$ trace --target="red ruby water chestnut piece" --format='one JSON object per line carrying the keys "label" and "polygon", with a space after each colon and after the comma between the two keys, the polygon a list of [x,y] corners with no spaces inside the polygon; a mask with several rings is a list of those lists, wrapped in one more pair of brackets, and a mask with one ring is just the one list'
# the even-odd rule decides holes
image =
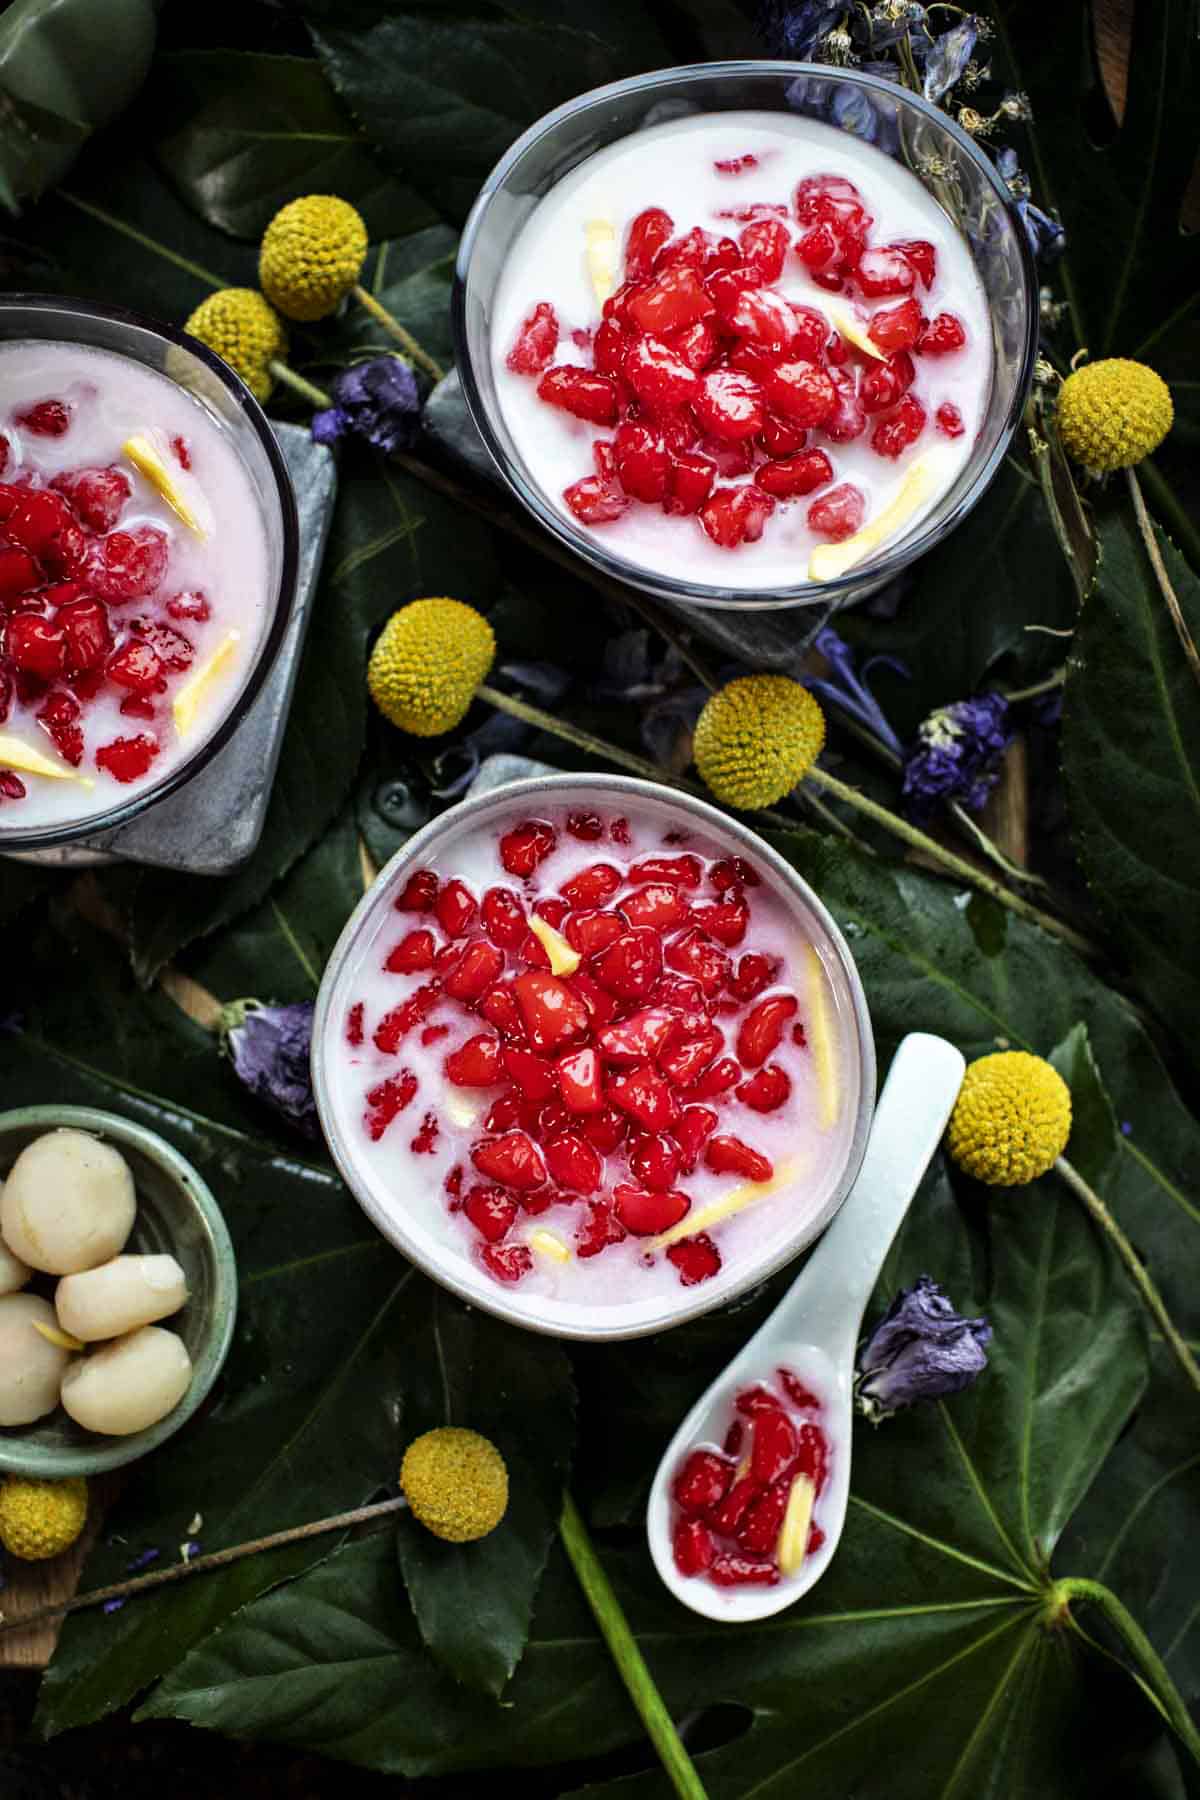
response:
{"label": "red ruby water chestnut piece", "polygon": [[578,1256],[585,1259],[599,1254],[605,1249],[626,1239],[626,1231],[606,1201],[590,1201],[585,1216],[577,1229],[575,1242]]}
{"label": "red ruby water chestnut piece", "polygon": [[585,477],[563,490],[563,497],[569,509],[580,522],[591,525],[599,525],[611,522],[622,515],[631,502],[629,498],[612,480],[594,475]]}
{"label": "red ruby water chestnut piece", "polygon": [[735,1535],[739,1547],[746,1552],[769,1555],[775,1550],[785,1514],[790,1491],[790,1481],[781,1479],[772,1483],[767,1490],[751,1503]]}
{"label": "red ruby water chestnut piece", "polygon": [[623,933],[596,960],[594,966],[595,978],[604,989],[620,998],[639,999],[647,996],[656,983],[662,971],[662,945],[657,933],[645,927],[635,927]]}
{"label": "red ruby water chestnut piece", "polygon": [[472,1088],[493,1086],[503,1078],[503,1070],[500,1039],[490,1034],[482,1033],[472,1037],[447,1057],[444,1067],[447,1079],[456,1086]]}
{"label": "red ruby water chestnut piece", "polygon": [[933,244],[925,240],[900,240],[892,243],[884,248],[901,253],[913,267],[922,283],[927,289],[932,286],[936,273],[936,252]]}
{"label": "red ruby water chestnut piece", "polygon": [[589,910],[569,915],[565,922],[563,930],[569,944],[585,958],[597,956],[627,932],[627,924],[620,912]]}
{"label": "red ruby water chestnut piece", "polygon": [[937,409],[935,416],[937,428],[944,435],[952,439],[961,436],[966,428],[959,408],[950,402],[943,402]]}
{"label": "red ruby water chestnut piece", "polygon": [[677,264],[663,269],[650,284],[629,299],[625,308],[625,318],[643,333],[658,337],[711,317],[716,309],[696,270],[685,264]]}
{"label": "red ruby water chestnut piece", "polygon": [[693,1030],[681,1028],[658,1057],[659,1067],[679,1088],[688,1088],[699,1079],[725,1046],[722,1034],[716,1026],[706,1023]]}
{"label": "red ruby water chestnut piece", "polygon": [[678,1118],[669,1129],[680,1147],[682,1172],[689,1175],[694,1171],[706,1141],[716,1127],[718,1116],[712,1109],[698,1105],[689,1105],[682,1110]]}
{"label": "red ruby water chestnut piece", "polygon": [[865,249],[858,261],[855,270],[855,278],[863,294],[869,297],[879,297],[910,294],[916,279],[916,272],[910,260],[899,250],[886,248]]}
{"label": "red ruby water chestnut piece", "polygon": [[38,403],[15,415],[16,424],[29,433],[55,438],[65,435],[70,425],[70,413],[67,404],[57,399],[49,399]]}
{"label": "red ruby water chestnut piece", "polygon": [[704,1514],[720,1504],[733,1483],[735,1468],[729,1459],[713,1451],[695,1449],[685,1459],[672,1484],[672,1495],[683,1512],[694,1515]]}
{"label": "red ruby water chestnut piece", "polygon": [[781,1368],[777,1372],[778,1378],[792,1404],[800,1409],[819,1409],[822,1403],[819,1396],[810,1389],[789,1369]]}
{"label": "red ruby water chestnut piece", "polygon": [[912,392],[904,395],[893,413],[878,422],[871,435],[871,446],[878,454],[890,458],[897,458],[920,437],[926,422],[926,412]]}
{"label": "red ruby water chestnut piece", "polygon": [[346,1042],[352,1047],[360,1047],[364,1040],[364,1003],[359,1001],[352,1004],[348,1010],[345,1031]]}
{"label": "red ruby water chestnut piece", "polygon": [[756,1072],[749,1080],[738,1087],[737,1097],[753,1110],[765,1114],[779,1109],[790,1097],[792,1086],[789,1076],[782,1068],[775,1064],[768,1064]]}
{"label": "red ruby water chestnut piece", "polygon": [[743,1021],[738,1033],[737,1052],[740,1061],[748,1068],[756,1068],[762,1065],[773,1052],[781,1041],[786,1024],[798,1012],[798,1002],[793,994],[771,996],[759,1001]]}
{"label": "red ruby water chestnut piece", "polygon": [[166,670],[178,673],[188,669],[194,660],[194,648],[189,639],[181,633],[157,620],[140,618],[131,621],[130,628],[134,635],[152,648]]}
{"label": "red ruby water chestnut piece", "polygon": [[613,1200],[622,1225],[634,1236],[652,1236],[669,1229],[685,1217],[690,1208],[690,1201],[687,1195],[677,1191],[645,1191],[627,1183],[619,1183],[614,1190]]}
{"label": "red ruby water chestnut piece", "polygon": [[440,1131],[437,1115],[431,1111],[424,1115],[417,1133],[410,1143],[410,1149],[417,1154],[434,1154]]}
{"label": "red ruby water chestnut piece", "polygon": [[840,443],[852,441],[863,433],[866,423],[866,417],[857,390],[854,376],[851,371],[834,369],[829,374],[835,389],[836,401],[833,411],[822,422],[823,433],[832,442]]}
{"label": "red ruby water chestnut piece", "polygon": [[595,1049],[588,1047],[559,1058],[555,1066],[555,1072],[559,1095],[567,1111],[581,1115],[594,1115],[600,1113],[604,1105],[600,1075],[600,1061]]}
{"label": "red ruby water chestnut piece", "polygon": [[61,627],[32,612],[21,612],[10,616],[5,634],[5,650],[15,667],[42,680],[51,680],[62,672],[65,667],[66,639]]}
{"label": "red ruby water chestnut piece", "polygon": [[[747,1475],[735,1481],[722,1502],[708,1514],[708,1521],[720,1536],[730,1537],[734,1536],[749,1507],[762,1492],[761,1485]],[[730,1450],[727,1454],[734,1455],[734,1451]]]}
{"label": "red ruby water chestnut piece", "polygon": [[593,424],[610,425],[616,422],[618,415],[618,400],[616,384],[612,378],[571,365],[564,365],[547,369],[539,381],[537,391],[539,398]]}
{"label": "red ruby water chestnut piece", "polygon": [[136,694],[147,695],[162,691],[165,685],[162,662],[150,645],[139,639],[130,638],[111,656],[106,666],[106,672],[110,680]]}
{"label": "red ruby water chestnut piece", "polygon": [[662,499],[666,489],[669,469],[669,455],[661,434],[643,422],[626,422],[617,429],[613,443],[618,478],[625,493],[644,502],[655,503]]}
{"label": "red ruby water chestnut piece", "polygon": [[54,477],[49,485],[67,500],[80,522],[89,530],[96,533],[106,533],[114,527],[125,505],[132,495],[132,485],[128,476],[119,467],[109,466],[66,471]]}
{"label": "red ruby water chestnut piece", "polygon": [[882,350],[889,355],[912,348],[922,335],[925,322],[919,303],[912,297],[894,306],[879,309],[872,316],[868,329],[868,336]]}
{"label": "red ruby water chestnut piece", "polygon": [[766,397],[772,409],[805,428],[819,426],[835,408],[837,393],[830,375],[810,362],[794,360],[778,364],[768,375],[766,381]]}
{"label": "red ruby water chestnut piece", "polygon": [[35,558],[26,550],[12,545],[0,546],[0,605],[41,584],[41,574]]}
{"label": "red ruby water chestnut piece", "polygon": [[761,430],[764,418],[762,393],[758,383],[747,376],[731,370],[715,369],[703,375],[693,403],[693,410],[709,434],[717,439],[736,442],[753,437]]}
{"label": "red ruby water chestnut piece", "polygon": [[527,928],[527,920],[524,907],[517,895],[510,889],[494,887],[484,893],[481,905],[482,924],[486,935],[494,944],[506,948],[514,948],[523,941]]}
{"label": "red ruby water chestnut piece", "polygon": [[653,856],[641,859],[630,867],[627,877],[631,884],[661,882],[692,888],[699,886],[702,876],[702,866],[698,857],[689,853],[676,856]]}
{"label": "red ruby water chestnut piece", "polygon": [[748,223],[739,234],[739,248],[743,261],[755,269],[767,285],[777,281],[782,273],[784,262],[790,243],[790,236],[786,228],[778,219],[768,218]]}
{"label": "red ruby water chestnut piece", "polygon": [[832,481],[834,472],[828,456],[821,450],[815,449],[760,465],[755,474],[755,483],[775,498],[786,499],[806,495]]}
{"label": "red ruby water chestnut piece", "polygon": [[594,1193],[600,1182],[603,1167],[600,1155],[590,1142],[574,1133],[569,1132],[553,1137],[544,1147],[545,1162],[551,1176],[560,1188],[586,1195]]}
{"label": "red ruby water chestnut piece", "polygon": [[699,379],[696,373],[672,346],[657,338],[643,337],[636,341],[625,357],[623,373],[640,400],[655,412],[674,411],[691,402],[698,392]]}
{"label": "red ruby water chestnut piece", "polygon": [[939,355],[951,353],[963,347],[966,342],[965,328],[955,314],[943,312],[936,315],[925,327],[917,343],[917,349],[920,355]]}
{"label": "red ruby water chestnut piece", "polygon": [[500,859],[508,873],[525,878],[529,877],[543,860],[555,850],[557,843],[557,835],[552,825],[540,820],[529,820],[518,824],[500,838]]}
{"label": "red ruby water chestnut piece", "polygon": [[860,529],[865,516],[866,502],[861,490],[849,483],[844,483],[822,495],[810,505],[806,517],[810,529],[835,541],[841,541],[851,536]]}
{"label": "red ruby water chestnut piece", "polygon": [[914,365],[906,351],[901,350],[882,363],[877,363],[863,372],[859,388],[859,396],[863,410],[868,414],[884,411],[896,404],[911,385],[915,375]]}
{"label": "red ruby water chestnut piece", "polygon": [[660,932],[678,927],[690,918],[690,904],[676,885],[665,882],[651,882],[639,887],[621,902],[620,911],[631,926],[646,927]]}
{"label": "red ruby water chestnut piece", "polygon": [[629,1164],[631,1171],[642,1187],[654,1193],[663,1193],[671,1188],[679,1172],[682,1158],[681,1148],[674,1138],[663,1133],[637,1133],[629,1151]]}
{"label": "red ruby water chestnut piece", "polygon": [[717,1135],[709,1139],[704,1154],[705,1165],[717,1173],[733,1173],[758,1184],[770,1180],[775,1170],[771,1160],[745,1143],[742,1139],[732,1135]]}
{"label": "red ruby water chestnut piece", "polygon": [[662,1005],[639,1010],[624,1020],[607,1026],[597,1034],[597,1047],[606,1062],[631,1065],[653,1060],[677,1028],[678,1016],[673,1009]]}
{"label": "red ruby water chestnut piece", "polygon": [[659,253],[669,241],[674,231],[673,219],[661,208],[653,207],[644,210],[635,217],[629,229],[625,252],[625,270],[628,281],[638,283],[649,280]]}
{"label": "red ruby water chestnut piece", "polygon": [[522,1193],[541,1187],[546,1182],[546,1169],[541,1152],[527,1133],[521,1130],[512,1130],[499,1137],[476,1145],[471,1152],[471,1158],[477,1170],[489,1180]]}
{"label": "red ruby water chestnut piece", "polygon": [[431,870],[419,870],[410,875],[401,893],[393,902],[394,910],[427,913],[433,910],[439,887],[438,877]]}
{"label": "red ruby water chestnut piece", "polygon": [[784,1412],[772,1408],[760,1411],[754,1416],[750,1472],[755,1480],[765,1485],[791,1473],[799,1453],[798,1432]]}
{"label": "red ruby water chestnut piece", "polygon": [[17,489],[17,500],[5,510],[5,535],[13,544],[35,556],[52,578],[70,577],[82,570],[87,554],[87,541],[83,531],[66,502],[60,495],[44,490]]}
{"label": "red ruby water chestnut piece", "polygon": [[409,1069],[401,1069],[374,1086],[366,1095],[367,1109],[364,1120],[370,1139],[377,1142],[400,1111],[410,1104],[418,1090],[417,1078]]}
{"label": "red ruby water chestnut piece", "polygon": [[671,1246],[666,1251],[667,1258],[677,1270],[681,1283],[685,1286],[697,1285],[715,1276],[721,1267],[721,1255],[712,1239],[705,1232]]}
{"label": "red ruby water chestnut piece", "polygon": [[553,359],[559,337],[559,323],[553,306],[546,302],[539,302],[524,322],[506,358],[506,366],[513,372],[532,375],[541,373]]}
{"label": "red ruby water chestnut piece", "polygon": [[809,1475],[817,1492],[821,1491],[827,1477],[829,1457],[828,1442],[820,1427],[811,1421],[805,1421],[799,1426],[797,1434],[798,1444],[797,1468],[799,1472]]}
{"label": "red ruby water chestnut piece", "polygon": [[526,1049],[510,1046],[503,1050],[502,1060],[505,1072],[527,1100],[539,1102],[549,1099],[558,1091],[554,1064]]}
{"label": "red ruby water chestnut piece", "polygon": [[779,966],[778,961],[755,952],[750,952],[740,958],[735,971],[730,975],[728,984],[731,992],[744,1002],[752,1000],[773,981]]}
{"label": "red ruby water chestnut piece", "polygon": [[518,1209],[515,1201],[499,1187],[477,1186],[471,1190],[461,1208],[473,1226],[488,1243],[495,1243],[502,1239],[515,1221]]}
{"label": "red ruby water chestnut piece", "polygon": [[755,542],[760,539],[767,519],[774,508],[774,502],[768,495],[753,487],[722,487],[716,489],[700,511],[699,517],[706,534],[722,548],[735,549],[745,542]]}
{"label": "red ruby water chestnut piece", "polygon": [[667,946],[664,959],[668,967],[678,971],[696,981],[706,995],[716,994],[724,983],[730,966],[730,959],[699,931],[692,929],[675,939]]}
{"label": "red ruby water chestnut piece", "polygon": [[708,1569],[708,1574],[713,1583],[722,1587],[745,1586],[776,1586],[780,1579],[779,1570],[773,1562],[756,1560],[748,1555],[726,1552],[715,1557]]}
{"label": "red ruby water chestnut piece", "polygon": [[740,1391],[735,1400],[735,1407],[738,1413],[746,1417],[752,1418],[765,1411],[779,1411],[781,1403],[779,1397],[769,1387],[762,1383],[756,1383],[751,1388]]}
{"label": "red ruby water chestnut piece", "polygon": [[792,345],[796,335],[796,314],[790,303],[775,290],[756,286],[745,286],[738,292],[732,304],[726,304],[723,313],[725,326],[745,341],[747,347],[753,347],[772,356],[782,353]]}
{"label": "red ruby water chestnut piece", "polygon": [[384,964],[385,971],[395,973],[412,973],[427,970],[433,965],[435,941],[431,931],[422,929],[410,932],[391,950]]}
{"label": "red ruby water chestnut piece", "polygon": [[587,1013],[590,1028],[598,1031],[611,1022],[621,1010],[621,1001],[599,985],[582,968],[568,979],[567,985],[571,991],[583,1004]]}
{"label": "red ruby water chestnut piece", "polygon": [[494,985],[485,993],[479,1004],[479,1012],[511,1042],[522,1043],[527,1042],[527,1033],[510,984],[501,982]]}
{"label": "red ruby water chestnut piece", "polygon": [[[671,333],[668,340],[677,353],[694,371],[699,372],[707,368],[717,355],[720,347],[720,341],[710,321],[702,320]],[[681,415],[680,424],[688,436],[673,447],[685,449],[695,435],[688,430],[686,419]]]}
{"label": "red ruby water chestnut piece", "polygon": [[90,588],[103,599],[116,602],[153,594],[161,583],[166,572],[169,556],[169,541],[163,532],[152,526],[145,525],[129,530],[115,530],[93,544],[87,567],[87,578]]}
{"label": "red ruby water chestnut piece", "polygon": [[66,762],[77,767],[82,760],[84,751],[83,731],[78,722],[81,710],[78,701],[69,694],[59,692],[50,694],[36,714],[37,721],[46,732]]}
{"label": "red ruby water chestnut piece", "polygon": [[97,750],[95,758],[96,764],[110,773],[122,784],[138,779],[146,773],[159,752],[159,742],[151,735],[145,733],[129,738],[119,737]]}
{"label": "red ruby water chestnut piece", "polygon": [[551,1051],[568,1046],[572,1040],[583,1036],[588,1029],[589,1017],[587,1008],[574,992],[555,976],[539,971],[531,971],[518,977],[514,984],[514,992],[532,1047],[540,1051]]}
{"label": "red ruby water chestnut piece", "polygon": [[606,1102],[597,1113],[586,1119],[583,1129],[588,1141],[603,1154],[610,1154],[619,1147],[626,1137],[629,1127],[628,1118],[614,1107]]}
{"label": "red ruby water chestnut piece", "polygon": [[575,810],[567,814],[566,825],[567,833],[581,841],[598,841],[604,834],[604,824],[599,815],[591,811],[583,810]]}
{"label": "red ruby water chestnut piece", "polygon": [[667,1128],[677,1118],[678,1106],[669,1084],[650,1065],[643,1065],[632,1070],[614,1075],[607,1085],[607,1097],[614,1105],[652,1132]]}
{"label": "red ruby water chestnut piece", "polygon": [[674,1529],[672,1541],[673,1558],[677,1569],[682,1576],[689,1577],[704,1573],[710,1566],[716,1553],[716,1545],[712,1533],[700,1519],[685,1519],[678,1520]]}
{"label": "red ruby water chestnut piece", "polygon": [[481,1251],[481,1262],[495,1278],[506,1283],[516,1283],[533,1269],[533,1256],[527,1246],[519,1244],[505,1245],[486,1244]]}
{"label": "red ruby water chestnut piece", "polygon": [[476,900],[462,881],[457,878],[453,878],[441,888],[435,903],[435,912],[439,925],[449,938],[465,936],[474,921],[478,910]]}
{"label": "red ruby water chestnut piece", "polygon": [[441,998],[437,983],[428,983],[417,989],[402,1002],[387,1013],[376,1028],[373,1038],[376,1047],[385,1054],[393,1054],[405,1036],[423,1022]]}
{"label": "red ruby water chestnut piece", "polygon": [[801,180],[794,191],[793,204],[797,220],[802,224],[828,222],[839,225],[867,216],[862,194],[849,179],[838,174],[820,173]]}

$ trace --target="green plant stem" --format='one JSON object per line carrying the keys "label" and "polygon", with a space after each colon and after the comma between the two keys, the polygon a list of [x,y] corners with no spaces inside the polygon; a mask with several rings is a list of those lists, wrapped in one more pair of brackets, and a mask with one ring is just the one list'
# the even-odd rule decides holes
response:
{"label": "green plant stem", "polygon": [[570,1493],[565,1496],[560,1526],[561,1538],[580,1584],[626,1688],[680,1800],[706,1800],[706,1791],[672,1720],[596,1552]]}
{"label": "green plant stem", "polygon": [[291,369],[288,365],[277,359],[272,359],[268,365],[271,373],[277,381],[293,390],[320,408],[327,408],[333,403],[330,395]]}
{"label": "green plant stem", "polygon": [[1074,1600],[1085,1602],[1096,1607],[1119,1637],[1164,1715],[1195,1762],[1200,1766],[1200,1737],[1185,1704],[1164,1663],[1142,1627],[1112,1591],[1099,1582],[1085,1578],[1065,1578],[1054,1583],[1052,1595],[1056,1602],[1069,1604]]}
{"label": "green plant stem", "polygon": [[1013,704],[1031,699],[1052,691],[1065,683],[1068,668],[1063,664],[1042,681],[1022,689],[1006,691],[1004,697],[1009,703]]}
{"label": "green plant stem", "polygon": [[1181,606],[1166,569],[1134,469],[1129,467],[1125,472],[1133,504],[1135,516],[1148,558],[1188,665],[1195,680],[1200,684],[1200,654],[1183,615]]}
{"label": "green plant stem", "polygon": [[395,319],[376,297],[360,284],[356,284],[350,291],[355,299],[378,321],[401,346],[412,361],[423,370],[436,382],[444,378],[445,370],[424,349],[406,328]]}
{"label": "green plant stem", "polygon": [[1172,1321],[1161,1295],[1143,1263],[1106,1204],[1068,1160],[1060,1155],[1055,1165],[1057,1171],[1080,1200],[1112,1245],[1123,1263],[1144,1305],[1158,1326],[1184,1374],[1195,1390],[1200,1394],[1200,1368],[1187,1343]]}

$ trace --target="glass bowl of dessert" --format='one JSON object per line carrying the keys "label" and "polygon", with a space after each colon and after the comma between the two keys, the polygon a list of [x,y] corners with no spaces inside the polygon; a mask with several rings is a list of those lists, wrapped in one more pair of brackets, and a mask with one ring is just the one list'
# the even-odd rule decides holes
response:
{"label": "glass bowl of dessert", "polygon": [[547,530],[601,571],[659,596],[699,605],[765,608],[849,601],[873,590],[936,544],[971,511],[994,475],[1023,413],[1037,348],[1037,284],[1025,233],[1006,186],[987,154],[943,111],[895,84],[858,71],[784,62],[726,62],[664,70],[592,91],[548,114],[517,140],[486,181],[461,238],[453,305],[458,370],[474,422],[505,482]]}
{"label": "glass bowl of dessert", "polygon": [[67,845],[123,823],[186,783],[230,737],[254,700],[283,639],[293,603],[299,532],[291,483],[269,421],[237,376],[199,343],[167,324],[61,297],[17,294],[0,301],[0,851],[29,852]]}
{"label": "glass bowl of dessert", "polygon": [[859,1170],[874,1102],[874,1051],[864,995],[850,952],[830,915],[799,874],[748,828],[700,800],[627,777],[564,775],[521,781],[463,803],[417,832],[388,865],[350,919],[324,971],[313,1028],[313,1080],[323,1131],[342,1175],[377,1228],[410,1259],[463,1299],[531,1330],[578,1339],[617,1339],[658,1331],[724,1304],[766,1278],[814,1240],[834,1216]]}

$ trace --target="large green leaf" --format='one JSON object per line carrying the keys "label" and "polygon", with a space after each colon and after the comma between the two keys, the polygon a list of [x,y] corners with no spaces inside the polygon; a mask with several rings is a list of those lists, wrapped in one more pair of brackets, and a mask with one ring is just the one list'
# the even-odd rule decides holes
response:
{"label": "large green leaf", "polygon": [[237,237],[258,239],[275,212],[289,201],[310,193],[335,194],[360,209],[373,239],[405,235],[432,222],[435,215],[417,195],[383,173],[314,59],[230,51],[187,51],[159,57],[149,98],[158,127],[153,153],[165,177],[209,223]]}
{"label": "large green leaf", "polygon": [[[1084,606],[1067,682],[1063,726],[1063,757],[1074,841],[1098,905],[1113,927],[1114,937],[1147,999],[1174,1029],[1183,1051],[1197,1064],[1195,1025],[1200,1012],[1200,948],[1194,924],[1200,912],[1200,688],[1183,652],[1129,509],[1111,509],[1100,525],[1101,560],[1097,587]],[[1159,533],[1159,548],[1191,633],[1200,638],[1200,583],[1171,544]]]}

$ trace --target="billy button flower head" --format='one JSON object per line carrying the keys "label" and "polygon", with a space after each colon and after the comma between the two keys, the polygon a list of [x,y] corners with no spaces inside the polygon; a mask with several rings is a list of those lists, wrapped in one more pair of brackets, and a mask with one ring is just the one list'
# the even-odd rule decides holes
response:
{"label": "billy button flower head", "polygon": [[408,1447],[401,1466],[400,1485],[416,1518],[435,1535],[449,1542],[470,1542],[486,1536],[499,1525],[508,1507],[508,1475],[503,1457],[489,1439],[472,1430],[444,1426],[422,1434]]}
{"label": "billy button flower head", "polygon": [[758,674],[733,680],[707,700],[697,722],[693,742],[694,761],[702,778],[719,801],[739,810],[768,808],[788,794],[811,769],[825,741],[825,720],[819,704],[802,684],[782,675]]}
{"label": "billy button flower head", "polygon": [[492,626],[473,608],[449,597],[418,599],[390,616],[371,653],[367,676],[369,692],[380,712],[394,725],[418,737],[433,737],[449,731],[463,719],[479,686],[491,668],[497,650]]}
{"label": "billy button flower head", "polygon": [[1050,1171],[1065,1149],[1071,1132],[1071,1097],[1066,1082],[1046,1060],[1026,1052],[1002,1052],[984,1056],[969,1065],[950,1122],[947,1142],[951,1157],[967,1174],[988,1185],[1003,1187],[1023,1186]]}
{"label": "billy button flower head", "polygon": [[1109,473],[1136,465],[1157,448],[1170,430],[1175,415],[1169,387],[1157,373],[1141,363],[1123,358],[1112,358],[1082,365],[1066,378],[1059,393],[1057,415],[1060,438],[1070,457],[1093,474]]}
{"label": "billy button flower head", "polygon": [[0,1544],[14,1557],[31,1561],[47,1560],[61,1554],[77,1540],[85,1524],[88,1507],[87,1482],[81,1478],[54,1481],[13,1476],[0,1483]]}
{"label": "billy button flower head", "polygon": [[274,388],[276,373],[272,365],[286,357],[288,345],[287,331],[281,319],[261,293],[250,288],[225,288],[210,295],[190,314],[183,328],[229,365],[258,401],[265,403]]}

